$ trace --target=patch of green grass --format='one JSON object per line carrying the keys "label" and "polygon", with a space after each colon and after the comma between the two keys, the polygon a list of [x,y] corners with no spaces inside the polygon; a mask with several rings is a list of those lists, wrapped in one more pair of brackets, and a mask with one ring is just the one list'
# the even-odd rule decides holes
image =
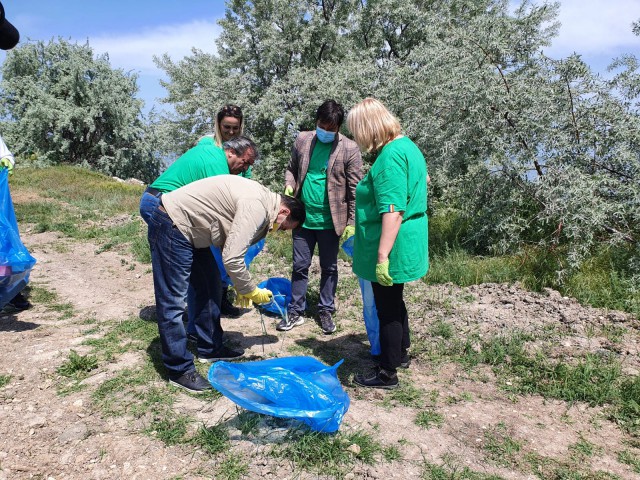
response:
{"label": "patch of green grass", "polygon": [[403,379],[398,388],[390,391],[387,396],[386,394],[382,404],[390,408],[394,402],[404,406],[420,408],[424,405],[423,391],[415,386],[407,379]]}
{"label": "patch of green grass", "polygon": [[627,465],[631,466],[634,472],[640,474],[640,457],[629,450],[625,450],[617,453],[617,457],[618,461]]}
{"label": "patch of green grass", "polygon": [[403,459],[402,458],[402,454],[401,456],[400,450],[397,446],[391,445],[393,446],[384,447],[382,451],[383,459],[384,457],[385,461],[390,462]]}
{"label": "patch of green grass", "polygon": [[628,331],[628,329],[624,327],[610,324],[604,324],[601,329],[601,334],[610,341],[615,344],[617,344],[621,342],[624,336]]}
{"label": "patch of green grass", "polygon": [[243,410],[237,414],[236,420],[239,429],[244,436],[258,433],[258,427],[262,418],[260,414],[246,410]]}
{"label": "patch of green grass", "polygon": [[216,479],[225,480],[238,480],[249,474],[249,464],[243,457],[237,454],[233,454],[229,453],[223,461],[220,462],[217,471]]}
{"label": "patch of green grass", "polygon": [[0,375],[0,388],[1,388],[7,385],[10,381],[12,377],[11,375]]}
{"label": "patch of green grass", "polygon": [[60,314],[60,318],[61,320],[69,318],[73,316],[74,312],[72,304],[59,302],[57,293],[53,292],[42,286],[36,285],[31,285],[29,288],[29,299],[32,303],[44,306],[47,310],[56,312]]}
{"label": "patch of green grass", "polygon": [[438,319],[432,324],[428,330],[429,334],[434,337],[439,337],[445,339],[452,339],[454,332],[453,326],[441,319]]}
{"label": "patch of green grass", "polygon": [[79,355],[75,350],[71,350],[67,361],[57,368],[57,372],[64,377],[74,377],[76,378],[85,376],[89,372],[97,368],[98,366],[98,362],[97,358],[91,355]]}
{"label": "patch of green grass", "polygon": [[86,339],[82,344],[93,347],[94,351],[102,357],[109,360],[115,357],[115,355],[130,351],[134,351],[144,348],[155,342],[158,337],[158,329],[155,323],[145,321],[139,318],[132,318],[119,322],[102,337]]}
{"label": "patch of green grass", "polygon": [[511,283],[521,280],[521,275],[513,258],[509,257],[483,257],[473,256],[460,249],[454,249],[430,256],[430,269],[424,281],[429,284],[440,284],[451,283],[461,286],[466,286],[484,283]]}
{"label": "patch of green grass", "polygon": [[137,418],[142,416],[149,412],[163,412],[174,403],[175,395],[172,390],[167,388],[163,384],[162,388],[152,385],[161,379],[152,364],[148,363],[140,367],[123,369],[118,374],[99,385],[92,394],[92,398],[96,406],[107,416],[114,416],[131,415]]}
{"label": "patch of green grass", "polygon": [[[343,476],[353,464],[354,457],[367,464],[374,464],[374,454],[381,452],[382,448],[379,443],[375,441],[371,435],[360,431],[347,434],[338,433],[333,435],[315,432],[304,431],[302,432],[290,432],[284,443],[277,445],[273,448],[272,453],[275,457],[287,459],[295,464],[297,468],[331,476]],[[351,445],[357,445],[359,452],[355,454],[356,449],[348,450]]]}
{"label": "patch of green grass", "polygon": [[421,478],[424,480],[504,480],[504,478],[496,475],[487,474],[476,472],[461,464],[461,462],[454,459],[450,456],[443,457],[444,463],[440,465],[425,461],[422,465],[422,473]]}
{"label": "patch of green grass", "polygon": [[416,425],[428,429],[432,427],[440,427],[444,422],[443,416],[439,413],[432,409],[427,409],[421,411],[417,413],[415,421]]}
{"label": "patch of green grass", "polygon": [[292,241],[291,234],[287,232],[281,232],[279,231],[267,236],[265,242],[265,249],[269,252],[272,257],[282,259],[287,264],[291,265],[293,260],[292,255]]}
{"label": "patch of green grass", "polygon": [[457,362],[470,369],[482,364],[491,366],[502,388],[512,393],[523,394],[537,394],[570,402],[582,401],[594,405],[609,405],[611,418],[631,433],[640,431],[640,377],[624,375],[619,361],[611,356],[587,354],[570,362],[554,360],[543,352],[531,353],[526,349],[526,343],[537,339],[532,334],[521,332],[514,332],[507,336],[501,335],[483,339],[475,335],[468,335],[463,339],[453,337],[447,340],[441,339],[436,340],[429,336],[415,336],[412,349],[414,355],[435,363],[448,361]]}
{"label": "patch of green grass", "polygon": [[228,429],[223,425],[218,424],[210,427],[201,425],[196,434],[192,440],[193,444],[198,446],[211,455],[216,455],[227,450],[230,445]]}
{"label": "patch of green grass", "polygon": [[505,425],[500,423],[493,428],[485,432],[485,439],[484,448],[488,455],[488,457],[498,465],[509,467],[517,464],[517,455],[521,449],[521,444],[509,436]]}
{"label": "patch of green grass", "polygon": [[601,451],[601,449],[585,439],[581,437],[576,443],[569,446],[569,449],[577,460],[584,458],[591,457],[595,454]]}
{"label": "patch of green grass", "polygon": [[606,471],[592,471],[588,470],[588,465],[582,460],[571,459],[570,461],[560,461],[549,457],[545,457],[531,452],[524,455],[523,460],[529,467],[532,473],[541,480],[623,480],[618,476]]}
{"label": "patch of green grass", "polygon": [[[139,244],[144,244],[146,229],[138,214],[139,200],[143,189],[139,186],[120,183],[107,176],[78,167],[64,166],[55,166],[44,169],[25,168],[21,170],[20,178],[12,179],[12,189],[17,193],[16,197],[29,199],[15,203],[16,216],[19,222],[36,224],[34,230],[38,232],[57,231],[75,239],[84,240],[91,239],[104,242],[100,250],[103,251],[124,244],[131,244],[134,252],[142,250]],[[142,262],[146,254],[141,253],[138,257]]]}
{"label": "patch of green grass", "polygon": [[[596,307],[627,311],[640,317],[640,298],[635,291],[633,277],[636,273],[628,260],[633,253],[633,247],[603,247],[586,259],[578,269],[571,271],[560,282],[555,272],[566,269],[565,261],[566,249],[561,248],[553,250],[536,247],[525,247],[518,254],[492,257],[475,256],[460,248],[432,248],[429,272],[424,281],[430,284],[444,284],[450,282],[461,287],[482,283],[512,283],[519,282],[529,289],[539,291],[546,287],[557,289],[564,295],[574,297],[580,302]],[[429,244],[433,247],[437,244],[435,240]],[[434,228],[430,218],[430,231]]]}
{"label": "patch of green grass", "polygon": [[187,432],[187,428],[189,421],[188,417],[172,413],[158,418],[154,418],[150,425],[145,429],[145,433],[157,438],[167,445],[177,445],[185,442]]}

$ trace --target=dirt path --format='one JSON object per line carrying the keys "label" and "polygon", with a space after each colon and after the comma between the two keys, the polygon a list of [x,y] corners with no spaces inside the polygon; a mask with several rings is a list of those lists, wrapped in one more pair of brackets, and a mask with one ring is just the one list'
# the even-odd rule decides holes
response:
{"label": "dirt path", "polygon": [[[43,304],[22,313],[0,313],[0,374],[11,378],[0,391],[0,480],[31,478],[54,479],[186,479],[213,478],[217,461],[187,445],[169,446],[142,432],[146,426],[130,417],[107,417],[92,404],[90,392],[116,372],[143,362],[147,352],[127,353],[100,367],[85,381],[89,387],[63,396],[58,393],[56,368],[66,360],[71,349],[83,352],[88,323],[108,324],[151,314],[153,307],[153,288],[149,265],[136,265],[128,255],[108,251],[97,254],[97,247],[89,243],[75,243],[52,234],[23,234],[23,241],[38,260],[31,277],[31,285],[57,294],[57,302],[73,305],[69,319]],[[591,471],[606,471],[625,479],[640,478],[630,466],[618,461],[618,453],[627,448],[628,437],[606,418],[602,408],[533,396],[517,396],[500,387],[490,369],[477,368],[471,371],[453,362],[416,361],[400,378],[418,388],[442,417],[442,426],[426,429],[415,424],[418,408],[396,401],[390,402],[386,392],[364,390],[345,385],[352,402],[340,431],[372,431],[383,445],[397,447],[400,459],[378,461],[373,465],[357,464],[345,478],[422,478],[425,461],[441,465],[514,479],[536,478],[531,472],[488,458],[488,432],[503,432],[531,453],[563,463],[582,438],[599,453],[584,459]],[[557,329],[564,332],[553,351],[560,359],[586,352],[612,352],[620,358],[626,373],[637,375],[640,370],[638,321],[620,313],[586,308],[551,291],[542,296],[504,285],[484,285],[463,289],[450,286],[427,287],[421,284],[408,287],[412,323],[417,338],[440,320],[452,325],[456,335],[492,335],[520,330],[535,333]],[[275,320],[266,317],[267,337],[261,335],[261,318],[254,310],[235,320],[223,320],[228,338],[247,349],[247,355],[256,359],[295,354],[305,348],[327,364],[337,354],[348,358],[352,369],[366,366],[368,355],[357,289],[339,297],[338,333],[325,337],[311,321],[289,332],[286,337],[275,332]],[[294,471],[290,463],[267,454],[279,435],[277,427],[259,439],[244,436],[229,423],[233,449],[243,453],[250,464],[248,478],[324,478],[316,474]],[[209,424],[232,419],[238,414],[233,404],[224,397],[211,402],[181,394],[174,408]],[[604,334],[616,326],[625,330],[614,342]],[[543,339],[530,343],[532,350],[550,340]],[[170,389],[160,378],[157,387]],[[349,268],[342,266],[344,277]]]}

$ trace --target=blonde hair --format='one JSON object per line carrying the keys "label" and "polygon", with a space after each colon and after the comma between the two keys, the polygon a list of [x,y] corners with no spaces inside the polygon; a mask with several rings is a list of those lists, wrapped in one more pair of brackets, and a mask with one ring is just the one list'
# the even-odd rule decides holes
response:
{"label": "blonde hair", "polygon": [[348,128],[353,135],[355,141],[363,151],[369,152],[379,150],[395,138],[401,133],[401,127],[397,118],[378,100],[368,97],[363,100],[352,108],[348,114],[347,119],[347,124]]}
{"label": "blonde hair", "polygon": [[244,121],[243,114],[239,106],[228,104],[230,105],[225,105],[220,109],[216,115],[214,123],[214,133],[213,137],[215,141],[216,146],[221,147],[224,142],[222,136],[220,124],[222,120],[226,117],[233,117],[239,119],[240,123],[240,128],[239,132],[237,136],[242,135],[244,130]]}

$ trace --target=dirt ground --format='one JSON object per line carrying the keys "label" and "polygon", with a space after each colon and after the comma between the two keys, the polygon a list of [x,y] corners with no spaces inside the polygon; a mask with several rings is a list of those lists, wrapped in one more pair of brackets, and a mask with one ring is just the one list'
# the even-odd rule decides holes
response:
{"label": "dirt ground", "polygon": [[[153,285],[149,266],[136,264],[128,254],[109,251],[99,253],[96,244],[74,242],[51,233],[38,234],[23,231],[23,241],[38,262],[31,275],[31,284],[57,293],[57,301],[73,305],[73,316],[62,320],[59,313],[37,304],[29,311],[0,313],[0,374],[12,378],[0,391],[0,479],[191,479],[214,478],[215,460],[189,445],[168,446],[143,432],[145,426],[131,417],[107,417],[92,404],[91,392],[116,372],[144,361],[147,351],[125,354],[91,373],[85,389],[62,396],[57,391],[57,368],[67,359],[71,349],[83,352],[87,319],[108,323],[143,316],[153,309]],[[640,479],[640,475],[617,458],[621,450],[640,451],[618,427],[606,418],[604,408],[543,398],[537,395],[517,396],[500,387],[489,367],[470,371],[455,363],[437,363],[417,360],[408,371],[400,371],[400,381],[410,382],[425,393],[436,392],[436,406],[444,421],[440,427],[426,429],[415,424],[416,408],[385,402],[389,392],[360,389],[344,382],[352,402],[340,431],[371,431],[382,444],[398,446],[401,458],[368,465],[357,463],[346,479],[422,478],[424,461],[439,465],[455,460],[455,466],[508,479],[546,478],[542,475],[503,465],[487,457],[487,432],[500,427],[529,452],[561,461],[570,457],[573,445],[582,440],[592,445],[598,454],[582,459],[589,472],[604,471],[623,479]],[[528,292],[517,286],[486,284],[463,289],[448,285],[429,287],[420,283],[408,286],[406,294],[412,327],[417,335],[426,331],[438,320],[447,321],[459,337],[475,334],[487,336],[519,330],[533,333],[563,331],[552,350],[557,358],[571,358],[587,351],[618,357],[626,374],[640,374],[639,321],[625,314],[584,307],[552,290],[542,294]],[[256,358],[291,355],[291,348],[312,337],[320,361],[325,347],[355,361],[356,367],[365,366],[368,357],[358,289],[338,297],[337,333],[325,337],[311,320],[283,335],[275,330],[275,319],[267,318],[267,342],[261,335],[260,315],[254,310],[237,319],[222,320],[228,336]],[[231,429],[232,448],[243,453],[250,463],[247,478],[324,478],[267,455],[281,431],[275,426],[258,441]],[[210,424],[235,417],[238,411],[226,397],[207,402],[191,395],[181,394],[174,408]],[[532,349],[540,348],[549,336],[528,345]],[[340,265],[343,278],[350,276],[348,265]],[[604,333],[622,331],[615,342]],[[317,264],[311,274],[317,277]]]}

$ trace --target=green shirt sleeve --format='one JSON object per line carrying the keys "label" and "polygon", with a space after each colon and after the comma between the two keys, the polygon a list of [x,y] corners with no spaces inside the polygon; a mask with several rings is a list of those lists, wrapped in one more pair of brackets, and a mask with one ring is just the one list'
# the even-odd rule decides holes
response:
{"label": "green shirt sleeve", "polygon": [[377,164],[372,176],[375,194],[376,207],[379,214],[395,212],[405,212],[407,205],[407,163],[403,157],[394,152],[383,152],[376,161]]}

